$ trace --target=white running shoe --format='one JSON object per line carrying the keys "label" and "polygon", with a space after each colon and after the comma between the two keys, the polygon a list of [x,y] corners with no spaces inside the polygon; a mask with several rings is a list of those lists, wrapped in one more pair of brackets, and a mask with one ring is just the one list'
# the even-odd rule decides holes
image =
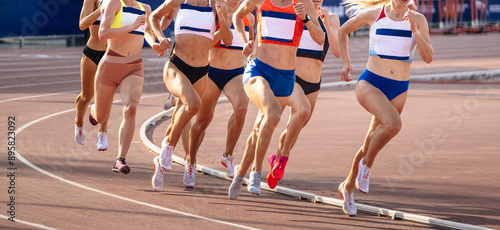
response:
{"label": "white running shoe", "polygon": [[231,155],[227,155],[229,156],[227,157],[222,156],[221,160],[221,164],[225,167],[226,167],[227,171],[227,173],[226,171],[228,177],[233,178],[234,176],[234,172],[233,157]]}
{"label": "white running shoe", "polygon": [[85,144],[86,138],[86,134],[84,130],[84,127],[78,127],[75,123],[75,140],[76,140],[78,144],[83,145]]}
{"label": "white running shoe", "polygon": [[369,191],[369,178],[371,170],[371,169],[366,166],[362,163],[364,158],[359,162],[358,167],[358,173],[356,179],[355,184],[358,190],[363,193],[368,193]]}
{"label": "white running shoe", "polygon": [[357,210],[356,205],[353,198],[353,193],[348,193],[345,189],[344,184],[345,186],[345,182],[342,182],[339,186],[338,191],[341,196],[343,199],[343,210],[345,214],[351,216],[349,217],[353,217],[357,214]]}
{"label": "white running shoe", "polygon": [[164,100],[163,105],[164,110],[168,110],[173,107],[172,100],[176,97],[173,94],[169,93],[167,98]]}
{"label": "white running shoe", "polygon": [[160,158],[161,157],[157,156],[153,159],[154,170],[155,170],[154,174],[152,178],[152,185],[155,191],[158,191],[162,189],[164,181],[163,179],[164,169],[160,166],[159,162]]}
{"label": "white running shoe", "polygon": [[249,183],[247,187],[247,190],[253,194],[258,195],[260,195],[261,189],[261,173],[256,171],[252,172],[251,171],[249,178]]}
{"label": "white running shoe", "polygon": [[98,132],[98,138],[97,147],[98,151],[106,151],[108,147],[108,143],[107,134],[104,132]]}
{"label": "white running shoe", "polygon": [[236,175],[233,179],[231,184],[228,190],[228,194],[230,199],[237,199],[239,195],[241,192],[242,187],[244,178],[237,176]]}
{"label": "white running shoe", "polygon": [[173,150],[173,146],[169,146],[166,142],[166,141],[168,137],[167,135],[162,141],[161,147],[162,145],[160,156],[160,164],[163,168],[164,169],[168,171],[171,170],[172,164],[172,158]]}
{"label": "white running shoe", "polygon": [[185,164],[185,170],[183,179],[185,186],[189,188],[193,188],[195,184],[196,162],[195,164],[190,165],[186,159]]}

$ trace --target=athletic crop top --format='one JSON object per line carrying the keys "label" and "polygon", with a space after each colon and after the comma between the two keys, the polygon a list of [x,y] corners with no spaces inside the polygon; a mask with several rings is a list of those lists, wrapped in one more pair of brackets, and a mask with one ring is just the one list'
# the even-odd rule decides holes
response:
{"label": "athletic crop top", "polygon": [[298,47],[304,29],[304,25],[302,21],[295,11],[293,6],[293,2],[297,3],[299,0],[294,0],[289,6],[281,7],[274,5],[271,0],[264,0],[264,2],[259,10],[257,24],[257,37],[259,43],[268,43],[286,45]]}
{"label": "athletic crop top", "polygon": [[404,62],[411,63],[415,52],[416,44],[412,32],[408,23],[406,20],[402,21],[393,21],[386,16],[386,6],[383,6],[377,19],[371,26],[369,34],[369,56],[378,56],[381,58],[399,60]]}
{"label": "athletic crop top", "polygon": [[[145,14],[145,10],[141,3],[137,2],[139,6],[140,10],[132,7],[128,7],[124,4],[123,0],[120,0],[122,7],[118,13],[115,16],[112,23],[111,28],[120,28],[124,26],[130,25],[134,23],[138,16],[143,15]],[[146,24],[144,24],[139,27],[133,31],[130,31],[131,34],[144,35],[145,27],[146,29]]]}
{"label": "athletic crop top", "polygon": [[326,29],[320,17],[318,20],[323,31],[325,35],[325,39],[323,45],[320,45],[315,42],[312,38],[306,26],[304,26],[304,31],[301,37],[300,43],[297,51],[297,55],[295,56],[301,57],[305,57],[310,58],[317,59],[323,62],[328,51],[329,47],[328,38],[326,33]]}
{"label": "athletic crop top", "polygon": [[209,6],[207,7],[191,6],[193,5],[186,4],[187,0],[181,6],[176,16],[175,23],[174,31],[175,35],[182,34],[194,34],[203,36],[213,40],[214,34],[216,29],[215,16],[209,1]]}
{"label": "athletic crop top", "polygon": [[[234,26],[234,24],[232,24],[230,28],[233,37],[232,41],[232,45],[228,47],[229,46],[225,46],[223,41],[222,39],[218,41],[218,42],[214,47],[218,48],[235,49],[239,50],[243,50],[244,45],[239,36]],[[247,17],[245,16],[243,19],[244,24],[245,28],[245,34],[248,40],[249,38],[249,33],[250,23]],[[217,29],[221,28],[220,27],[219,23],[218,25],[217,23]]]}

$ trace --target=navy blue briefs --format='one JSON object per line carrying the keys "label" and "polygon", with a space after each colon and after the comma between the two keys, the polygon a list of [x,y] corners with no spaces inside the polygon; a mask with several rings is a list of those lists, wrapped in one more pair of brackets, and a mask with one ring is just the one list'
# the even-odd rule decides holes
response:
{"label": "navy blue briefs", "polygon": [[408,90],[409,86],[409,81],[403,81],[395,80],[383,77],[373,73],[366,69],[359,77],[358,82],[363,80],[369,83],[382,92],[388,99],[390,101],[396,97],[404,93]]}
{"label": "navy blue briefs", "polygon": [[226,84],[234,78],[238,76],[243,74],[245,69],[242,67],[230,70],[220,69],[209,66],[208,75],[209,78],[217,85],[220,90],[223,90]]}

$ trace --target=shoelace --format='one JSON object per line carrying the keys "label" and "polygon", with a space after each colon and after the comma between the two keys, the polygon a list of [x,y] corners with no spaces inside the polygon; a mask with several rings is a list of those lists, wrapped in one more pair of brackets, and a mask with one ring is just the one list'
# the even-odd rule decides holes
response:
{"label": "shoelace", "polygon": [[258,177],[254,177],[256,176],[252,177],[251,183],[249,184],[255,185],[257,183]]}
{"label": "shoelace", "polygon": [[366,179],[368,179],[369,176],[371,171],[369,168],[366,173],[363,177]]}
{"label": "shoelace", "polygon": [[285,164],[286,164],[287,161],[282,161],[278,160],[277,164],[278,164],[276,168],[277,169],[283,169]]}
{"label": "shoelace", "polygon": [[346,194],[346,200],[348,200],[349,204],[349,205],[353,205],[352,204],[354,201],[353,202],[353,198],[352,194],[351,194],[346,191],[345,190]]}

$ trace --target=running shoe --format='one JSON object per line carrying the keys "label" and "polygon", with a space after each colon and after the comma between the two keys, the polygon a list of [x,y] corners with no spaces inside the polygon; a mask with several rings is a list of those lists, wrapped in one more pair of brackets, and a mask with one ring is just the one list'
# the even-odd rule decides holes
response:
{"label": "running shoe", "polygon": [[276,155],[274,154],[273,154],[269,156],[268,160],[271,167],[271,172],[267,175],[266,179],[269,187],[272,189],[273,189],[277,186],[278,182],[272,175],[272,170],[275,164],[275,159]]}
{"label": "running shoe", "polygon": [[166,141],[168,137],[167,135],[162,141],[161,147],[162,145],[160,156],[160,164],[163,168],[164,169],[168,171],[171,170],[172,164],[172,158],[173,150],[173,146],[169,146],[166,142]]}
{"label": "running shoe", "polygon": [[[95,126],[98,124],[97,120],[92,116],[92,112],[90,112],[89,113],[89,120],[92,125]],[[95,108],[95,103],[93,106],[92,104],[92,108]],[[92,109],[90,110],[92,111]]]}
{"label": "running shoe", "polygon": [[271,173],[269,173],[266,178],[268,186],[272,189],[273,189],[277,186],[278,182],[278,180],[277,180],[273,177]]}
{"label": "running shoe", "polygon": [[130,171],[130,167],[126,165],[125,159],[123,158],[118,158],[116,162],[115,161],[115,165],[112,170],[113,172],[118,173],[128,174]]}
{"label": "running shoe", "polygon": [[86,134],[83,127],[78,127],[75,123],[75,140],[76,140],[78,144],[83,145],[85,144],[86,138]]}
{"label": "running shoe", "polygon": [[227,157],[222,156],[221,159],[221,163],[225,168],[226,166],[226,173],[228,177],[233,178],[234,176],[234,171],[235,173],[233,162],[233,157],[231,155],[227,155],[229,156]]}
{"label": "running shoe", "polygon": [[191,188],[193,188],[195,184],[196,162],[195,164],[190,165],[186,159],[185,164],[185,169],[184,174],[183,181],[186,187]]}
{"label": "running shoe", "polygon": [[346,182],[342,182],[339,186],[338,191],[341,196],[343,200],[343,210],[345,214],[351,217],[353,217],[357,214],[357,210],[356,205],[353,198],[353,193],[348,193],[348,191],[346,191],[344,186]]}
{"label": "running shoe", "polygon": [[241,192],[242,187],[244,178],[243,177],[235,176],[233,179],[231,184],[228,190],[228,194],[230,199],[237,199],[239,195]]}
{"label": "running shoe", "polygon": [[164,110],[168,110],[173,107],[173,105],[172,100],[176,97],[171,93],[169,93],[167,98],[164,100],[163,105]]}
{"label": "running shoe", "polygon": [[358,173],[356,179],[355,184],[358,190],[363,193],[368,193],[369,191],[369,178],[371,170],[371,169],[366,166],[362,163],[364,158],[358,163]]}
{"label": "running shoe", "polygon": [[274,165],[272,169],[272,175],[276,180],[280,180],[283,178],[286,164],[287,164],[288,158],[281,155],[280,156],[277,161]]}
{"label": "running shoe", "polygon": [[256,171],[252,172],[251,171],[249,178],[249,183],[247,187],[247,190],[253,194],[258,195],[260,195],[261,189],[261,173]]}
{"label": "running shoe", "polygon": [[152,185],[155,191],[158,191],[162,189],[164,181],[163,180],[164,169],[160,166],[159,162],[160,158],[161,157],[157,156],[153,159],[154,170],[155,170],[154,174],[152,178]]}
{"label": "running shoe", "polygon": [[98,138],[97,147],[98,151],[106,151],[108,147],[108,143],[107,134],[104,132],[98,132]]}

